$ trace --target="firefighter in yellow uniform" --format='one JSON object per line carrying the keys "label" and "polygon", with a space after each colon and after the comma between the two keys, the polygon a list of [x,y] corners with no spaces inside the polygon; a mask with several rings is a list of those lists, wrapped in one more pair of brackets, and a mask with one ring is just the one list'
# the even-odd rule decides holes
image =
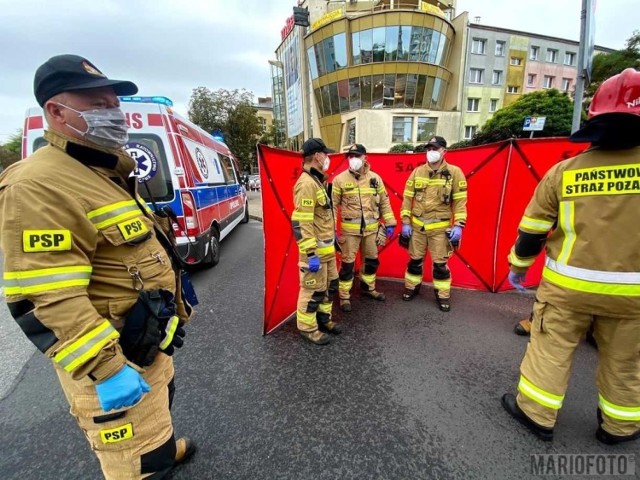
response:
{"label": "firefighter in yellow uniform", "polygon": [[401,245],[408,246],[410,258],[405,275],[405,292],[402,299],[408,301],[418,294],[421,287],[423,275],[423,260],[428,248],[433,264],[433,284],[439,309],[447,313],[450,309],[450,298],[451,276],[447,263],[453,249],[459,245],[467,217],[466,205],[467,199],[467,183],[462,170],[458,167],[447,163],[445,158],[447,143],[445,139],[435,135],[426,145],[427,153],[427,163],[416,168],[409,177],[405,186],[401,215],[403,224],[400,239]]}
{"label": "firefighter in yellow uniform", "polygon": [[583,128],[572,135],[572,141],[588,141],[593,144],[586,152],[558,164],[549,170],[538,186],[519,225],[519,235],[509,257],[511,268],[508,280],[520,290],[526,272],[546,243],[545,265],[533,310],[530,342],[521,365],[517,397],[506,393],[502,398],[502,405],[512,416],[543,440],[551,440],[558,412],[563,405],[575,349],[593,321],[599,353],[596,382],[599,393],[597,439],[608,445],[640,438],[640,255],[637,248],[640,226],[637,219],[640,203],[640,72],[629,69],[604,81],[595,94],[589,110],[589,119]]}
{"label": "firefighter in yellow uniform", "polygon": [[312,138],[303,143],[303,170],[294,187],[294,209],[291,220],[299,251],[300,288],[297,305],[297,325],[301,335],[313,344],[324,345],[330,342],[327,333],[336,335],[341,333],[340,327],[332,319],[332,306],[333,298],[338,288],[338,275],[336,261],[335,238],[335,224],[329,196],[325,187],[326,177],[325,173],[331,164],[327,154],[332,152],[320,138]]}
{"label": "firefighter in yellow uniform", "polygon": [[[360,249],[363,267],[360,276],[360,285],[365,295],[379,301],[385,301],[385,295],[375,289],[376,274],[379,264],[377,246],[392,238],[397,223],[392,211],[387,193],[382,178],[371,170],[367,160],[366,149],[362,144],[355,144],[349,148],[347,154],[349,168],[335,177],[332,187],[334,218],[341,214],[341,233],[339,242],[341,251],[341,267],[339,273],[339,293],[341,310],[351,312],[350,293],[354,277],[354,264]],[[384,228],[380,222],[384,221]]]}
{"label": "firefighter in yellow uniform", "polygon": [[170,240],[136,192],[136,179],[129,177],[137,163],[122,150],[127,141],[127,125],[116,95],[136,94],[137,88],[132,82],[108,80],[89,60],[73,55],[54,56],[36,70],[34,91],[49,126],[44,138],[49,144],[6,170],[0,177],[0,243],[4,256],[4,284],[8,308],[20,327],[39,350],[51,358],[71,411],[98,458],[106,479],[164,478],[174,465],[187,459],[195,450],[195,445],[186,438],[175,440],[170,411],[174,388],[173,348],[182,346],[183,325],[188,319],[191,307],[182,300],[178,278],[166,249]]}

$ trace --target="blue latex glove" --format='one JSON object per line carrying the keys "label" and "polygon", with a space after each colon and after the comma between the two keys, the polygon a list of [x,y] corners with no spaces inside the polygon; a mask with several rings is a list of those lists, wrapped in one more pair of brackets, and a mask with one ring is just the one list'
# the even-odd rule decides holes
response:
{"label": "blue latex glove", "polygon": [[320,260],[318,256],[314,255],[308,258],[308,270],[311,272],[318,272],[320,269]]}
{"label": "blue latex glove", "polygon": [[118,409],[131,406],[138,402],[144,394],[150,391],[150,387],[138,372],[126,364],[121,370],[111,377],[96,385],[96,389],[100,405],[103,411],[107,412],[114,409]]}
{"label": "blue latex glove", "polygon": [[386,229],[386,236],[389,240],[390,239],[393,237],[395,231],[395,227],[391,226],[387,226]]}
{"label": "blue latex glove", "polygon": [[459,242],[461,238],[462,232],[462,228],[459,226],[454,226],[451,231],[449,239],[453,243]]}
{"label": "blue latex glove", "polygon": [[403,224],[401,234],[406,237],[410,237],[412,233],[412,228],[410,224]]}
{"label": "blue latex glove", "polygon": [[511,285],[519,291],[522,292],[526,291],[526,288],[521,283],[525,281],[526,273],[515,273],[510,271],[508,275],[508,279]]}

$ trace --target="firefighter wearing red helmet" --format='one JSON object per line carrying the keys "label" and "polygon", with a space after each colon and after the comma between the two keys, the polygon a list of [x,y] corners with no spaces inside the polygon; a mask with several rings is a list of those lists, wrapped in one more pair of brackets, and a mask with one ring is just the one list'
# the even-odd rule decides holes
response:
{"label": "firefighter wearing red helmet", "polygon": [[509,279],[514,287],[521,288],[526,272],[546,245],[545,265],[532,316],[531,339],[521,365],[517,397],[506,393],[502,398],[502,405],[512,416],[543,440],[551,440],[558,412],[563,405],[575,349],[593,321],[594,334],[599,350],[599,364],[597,368],[598,408],[596,438],[605,445],[640,439],[640,251],[636,242],[640,235],[640,224],[637,219],[640,201],[640,72],[629,69],[606,80],[596,92],[589,110],[589,118],[584,127],[570,136],[573,142],[591,142],[591,147],[580,155],[557,164],[541,180],[519,224],[518,236],[509,256],[511,268]]}

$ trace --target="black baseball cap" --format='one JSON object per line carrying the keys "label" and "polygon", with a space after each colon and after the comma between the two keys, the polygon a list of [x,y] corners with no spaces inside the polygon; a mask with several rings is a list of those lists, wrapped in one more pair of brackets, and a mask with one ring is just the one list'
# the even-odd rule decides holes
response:
{"label": "black baseball cap", "polygon": [[103,87],[112,87],[118,96],[135,95],[138,91],[138,87],[130,81],[108,79],[95,65],[85,58],[75,55],[65,54],[52,57],[37,69],[34,79],[34,91],[37,102],[41,107],[52,97],[62,92]]}
{"label": "black baseball cap", "polygon": [[320,138],[311,138],[304,142],[303,147],[303,155],[306,157],[318,152],[330,153],[334,153],[336,151],[329,148],[325,145],[324,141]]}
{"label": "black baseball cap", "polygon": [[425,148],[430,146],[438,148],[447,148],[447,143],[445,139],[443,137],[439,136],[434,136],[425,144]]}
{"label": "black baseball cap", "polygon": [[361,144],[355,144],[350,146],[347,152],[347,155],[355,155],[360,156],[366,154],[366,148]]}

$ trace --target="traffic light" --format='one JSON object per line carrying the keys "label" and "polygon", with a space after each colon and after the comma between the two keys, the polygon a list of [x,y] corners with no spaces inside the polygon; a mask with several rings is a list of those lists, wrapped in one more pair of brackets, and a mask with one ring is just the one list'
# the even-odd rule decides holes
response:
{"label": "traffic light", "polygon": [[298,7],[293,7],[294,24],[305,27],[310,27],[308,8]]}

